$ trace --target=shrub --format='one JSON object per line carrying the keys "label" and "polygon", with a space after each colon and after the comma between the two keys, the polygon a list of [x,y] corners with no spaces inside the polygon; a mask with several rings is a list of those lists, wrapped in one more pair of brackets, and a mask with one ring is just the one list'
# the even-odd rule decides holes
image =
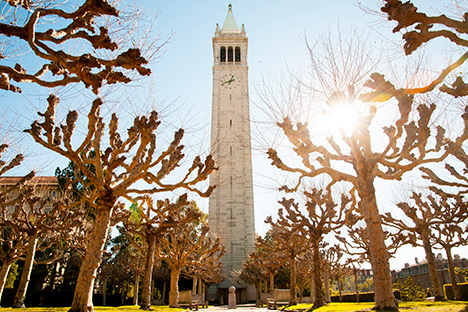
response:
{"label": "shrub", "polygon": [[401,300],[406,301],[419,300],[423,300],[426,296],[426,294],[424,290],[421,286],[415,285],[414,280],[410,277],[409,276],[403,284],[399,281],[393,284],[393,287],[400,290],[401,294]]}
{"label": "shrub", "polygon": [[[467,301],[468,301],[468,283],[459,283],[457,284],[460,290],[462,297],[462,298],[458,300]],[[444,287],[444,291],[445,297],[449,300],[454,300],[454,294],[453,289],[451,284],[445,284]]]}
{"label": "shrub", "polygon": [[[374,302],[374,292],[367,292],[363,293],[359,293],[359,302]],[[355,293],[351,294],[346,294],[342,295],[342,302],[357,302]],[[399,290],[395,288],[393,292],[396,299],[401,300],[401,295]],[[332,302],[340,302],[340,300],[339,296],[331,296],[330,298]]]}

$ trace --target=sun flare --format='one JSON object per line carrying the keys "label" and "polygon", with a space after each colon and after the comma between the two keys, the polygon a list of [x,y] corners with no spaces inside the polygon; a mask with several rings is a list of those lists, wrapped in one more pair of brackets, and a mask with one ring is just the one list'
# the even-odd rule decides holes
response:
{"label": "sun flare", "polygon": [[324,112],[323,117],[321,120],[321,124],[322,130],[332,135],[341,135],[350,136],[357,123],[360,114],[356,107],[352,105],[347,105],[346,104],[333,106],[329,111]]}

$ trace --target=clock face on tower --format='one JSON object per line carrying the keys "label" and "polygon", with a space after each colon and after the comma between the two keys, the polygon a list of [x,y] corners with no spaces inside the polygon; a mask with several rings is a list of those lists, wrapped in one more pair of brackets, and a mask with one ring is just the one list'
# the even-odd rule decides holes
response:
{"label": "clock face on tower", "polygon": [[228,73],[221,76],[221,78],[220,82],[221,86],[225,88],[226,89],[232,89],[240,86],[240,78],[237,76],[233,74]]}

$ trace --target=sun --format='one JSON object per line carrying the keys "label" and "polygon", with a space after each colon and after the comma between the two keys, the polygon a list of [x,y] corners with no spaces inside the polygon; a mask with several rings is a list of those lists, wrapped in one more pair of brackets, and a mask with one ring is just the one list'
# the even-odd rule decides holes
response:
{"label": "sun", "polygon": [[351,136],[353,131],[356,126],[361,114],[360,113],[356,106],[348,103],[334,105],[328,108],[328,110],[323,112],[323,114],[320,119],[320,127],[322,131],[330,135],[334,136],[338,135]]}

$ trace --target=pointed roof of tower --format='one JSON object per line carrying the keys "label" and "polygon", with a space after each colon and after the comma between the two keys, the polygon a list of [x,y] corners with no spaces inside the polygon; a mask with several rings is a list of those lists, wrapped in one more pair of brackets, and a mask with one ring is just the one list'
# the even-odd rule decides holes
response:
{"label": "pointed roof of tower", "polygon": [[228,7],[228,12],[221,30],[222,33],[240,33],[241,31],[238,26],[235,20],[232,10],[232,6],[230,3]]}

